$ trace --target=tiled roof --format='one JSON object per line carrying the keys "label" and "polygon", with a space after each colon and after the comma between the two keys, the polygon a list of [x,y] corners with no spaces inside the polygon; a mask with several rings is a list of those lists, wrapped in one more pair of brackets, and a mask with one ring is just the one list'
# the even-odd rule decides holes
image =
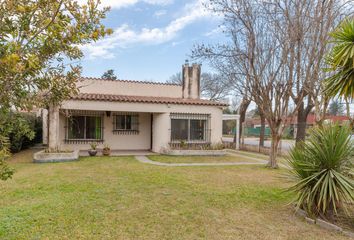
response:
{"label": "tiled roof", "polygon": [[163,82],[159,82],[145,81],[133,80],[129,80],[111,79],[96,78],[90,77],[82,77],[78,80],[88,80],[101,81],[105,81],[122,82],[135,83],[144,84],[161,85],[182,86],[179,84]]}
{"label": "tiled roof", "polygon": [[200,99],[190,99],[176,98],[160,97],[138,96],[117,95],[105,94],[83,93],[78,94],[70,99],[74,100],[97,101],[119,102],[123,102],[144,103],[169,104],[195,105],[216,106],[226,106],[229,104],[224,103],[206,100]]}

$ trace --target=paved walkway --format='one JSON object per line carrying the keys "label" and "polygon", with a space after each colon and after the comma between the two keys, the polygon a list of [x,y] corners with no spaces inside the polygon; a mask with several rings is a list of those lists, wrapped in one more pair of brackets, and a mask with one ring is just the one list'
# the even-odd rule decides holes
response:
{"label": "paved walkway", "polygon": [[236,154],[232,153],[231,155],[238,156],[245,158],[249,158],[249,159],[257,162],[239,162],[229,163],[231,162],[225,163],[164,163],[150,160],[150,159],[145,156],[141,155],[139,156],[135,156],[135,157],[139,162],[144,163],[161,166],[179,167],[190,166],[229,166],[248,165],[263,165],[267,164],[267,161],[250,157]]}

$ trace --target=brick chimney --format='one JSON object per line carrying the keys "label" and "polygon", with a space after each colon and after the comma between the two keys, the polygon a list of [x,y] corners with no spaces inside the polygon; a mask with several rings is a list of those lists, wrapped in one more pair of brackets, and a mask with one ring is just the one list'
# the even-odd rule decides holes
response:
{"label": "brick chimney", "polygon": [[186,62],[182,67],[182,78],[183,82],[182,91],[182,96],[183,98],[194,99],[199,99],[200,97],[200,86],[201,66],[202,65],[193,63],[190,67],[188,61],[187,60]]}

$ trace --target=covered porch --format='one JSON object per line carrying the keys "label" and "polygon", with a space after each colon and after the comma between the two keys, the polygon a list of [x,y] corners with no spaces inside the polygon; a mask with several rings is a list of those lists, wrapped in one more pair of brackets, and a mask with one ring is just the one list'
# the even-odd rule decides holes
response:
{"label": "covered porch", "polygon": [[199,100],[195,103],[190,100],[151,99],[147,102],[133,102],[135,99],[128,99],[125,103],[123,100],[115,101],[111,100],[112,96],[103,95],[92,99],[76,100],[70,100],[64,101],[62,105],[49,108],[49,115],[43,115],[44,127],[43,138],[43,142],[49,145],[50,149],[60,148],[62,150],[88,150],[92,142],[98,143],[102,149],[103,144],[108,144],[112,150],[139,150],[150,151],[161,153],[168,149],[173,145],[182,143],[195,144],[216,144],[221,142],[222,114],[222,107],[211,105],[205,105],[204,101]]}

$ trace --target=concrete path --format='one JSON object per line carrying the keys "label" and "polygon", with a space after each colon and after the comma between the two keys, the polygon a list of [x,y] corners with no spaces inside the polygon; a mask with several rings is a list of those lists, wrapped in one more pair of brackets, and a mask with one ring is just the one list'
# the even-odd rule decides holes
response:
{"label": "concrete path", "polygon": [[[231,162],[225,163],[160,163],[162,162],[153,161],[149,159],[145,156],[139,155],[141,156],[135,156],[135,157],[139,162],[144,163],[160,166],[180,167],[191,166],[229,166],[248,165],[262,165],[267,163],[267,161],[262,160],[250,157],[248,157],[242,156],[243,157],[247,158],[258,161],[256,162],[239,162],[229,163]],[[237,154],[231,154],[236,156]],[[239,156],[241,156],[242,155],[238,155]]]}

